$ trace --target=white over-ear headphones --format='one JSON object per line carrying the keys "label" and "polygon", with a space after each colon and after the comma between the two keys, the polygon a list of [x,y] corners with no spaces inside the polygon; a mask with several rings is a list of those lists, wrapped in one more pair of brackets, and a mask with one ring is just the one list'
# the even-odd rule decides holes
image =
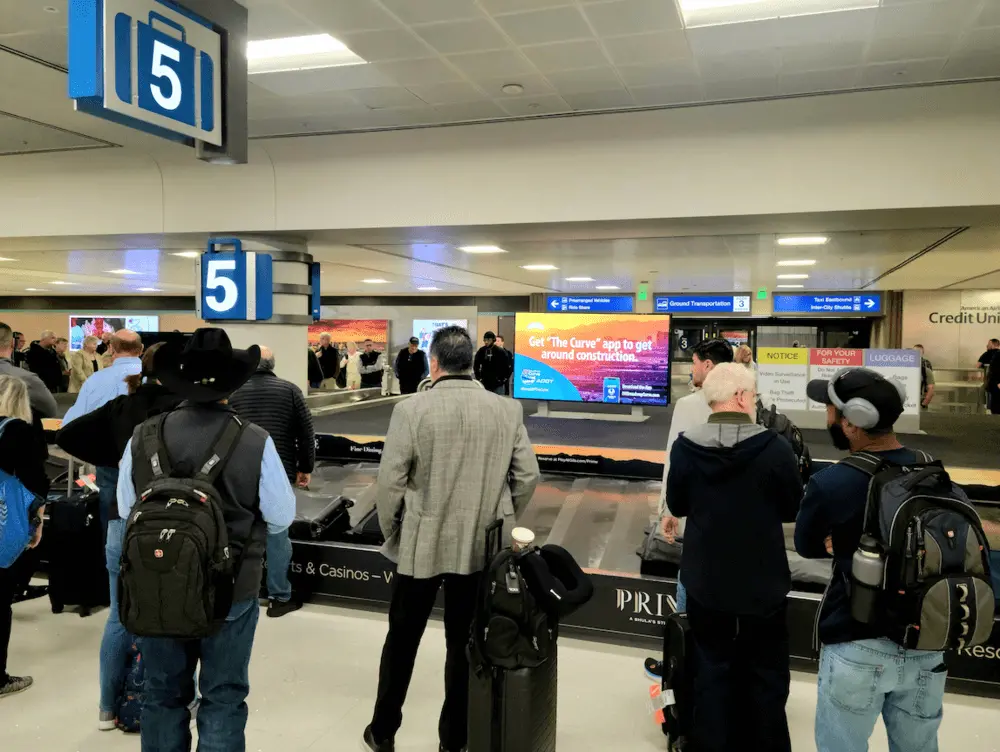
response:
{"label": "white over-ear headphones", "polygon": [[[841,377],[855,369],[845,368],[840,370],[828,384],[828,395],[832,403],[852,425],[867,431],[877,426],[880,420],[880,414],[877,408],[867,399],[860,397],[854,397],[845,402],[838,396],[835,390],[835,384]],[[873,377],[877,380],[887,381],[895,387],[904,405],[906,401],[906,393],[905,388],[897,379],[887,380],[880,374],[872,372]]]}

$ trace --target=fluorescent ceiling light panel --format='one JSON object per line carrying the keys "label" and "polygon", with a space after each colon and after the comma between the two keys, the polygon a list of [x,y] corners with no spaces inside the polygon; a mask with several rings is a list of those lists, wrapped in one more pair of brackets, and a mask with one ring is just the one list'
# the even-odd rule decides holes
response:
{"label": "fluorescent ceiling light panel", "polygon": [[776,287],[782,289],[803,289],[805,285],[799,284],[781,284]]}
{"label": "fluorescent ceiling light panel", "polygon": [[70,282],[58,280],[57,281],[53,281],[49,284],[55,285],[68,286],[70,286],[78,284],[74,282]]}
{"label": "fluorescent ceiling light panel", "polygon": [[436,291],[440,290],[440,288],[432,286],[424,286],[416,288],[419,291],[429,292],[432,291]]}
{"label": "fluorescent ceiling light panel", "polygon": [[829,242],[829,237],[825,236],[799,236],[795,237],[788,237],[778,238],[777,244],[783,246],[811,246],[824,245]]}
{"label": "fluorescent ceiling light panel", "polygon": [[808,267],[813,266],[818,262],[813,259],[802,259],[796,260],[782,260],[778,262],[777,266],[782,267]]}
{"label": "fluorescent ceiling light panel", "polygon": [[378,278],[368,278],[361,281],[366,284],[389,284],[389,281],[384,279]]}
{"label": "fluorescent ceiling light panel", "polygon": [[181,252],[177,252],[170,254],[174,256],[191,259],[197,258],[201,256],[201,252],[197,251],[183,251]]}
{"label": "fluorescent ceiling light panel", "polygon": [[808,279],[810,275],[806,274],[780,274],[776,276],[778,280],[789,280]]}
{"label": "fluorescent ceiling light panel", "polygon": [[616,290],[620,290],[621,288],[615,285],[599,285],[594,288],[603,291]]}
{"label": "fluorescent ceiling light panel", "polygon": [[463,246],[459,247],[460,251],[471,254],[491,254],[506,253],[507,251],[495,245],[473,245],[471,246]]}
{"label": "fluorescent ceiling light panel", "polygon": [[249,41],[247,49],[248,69],[249,74],[281,72],[364,64],[366,61],[351,51],[341,42],[328,34],[313,35]]}
{"label": "fluorescent ceiling light panel", "polygon": [[158,288],[150,287],[141,287],[143,288],[138,288],[138,290],[136,291],[143,292],[161,292],[162,290]]}
{"label": "fluorescent ceiling light panel", "polygon": [[109,273],[117,275],[138,275],[141,273],[139,272],[127,269],[115,269],[108,272]]}
{"label": "fluorescent ceiling light panel", "polygon": [[567,277],[564,281],[571,282],[580,282],[578,283],[592,282],[595,280],[590,277]]}
{"label": "fluorescent ceiling light panel", "polygon": [[0,257],[0,262],[8,262],[15,261],[16,259],[4,257]]}
{"label": "fluorescent ceiling light panel", "polygon": [[880,5],[879,0],[678,0],[686,28],[732,24],[825,13],[875,8]]}
{"label": "fluorescent ceiling light panel", "polygon": [[559,268],[555,266],[550,264],[534,264],[532,265],[524,265],[520,267],[523,269],[529,271],[553,271]]}

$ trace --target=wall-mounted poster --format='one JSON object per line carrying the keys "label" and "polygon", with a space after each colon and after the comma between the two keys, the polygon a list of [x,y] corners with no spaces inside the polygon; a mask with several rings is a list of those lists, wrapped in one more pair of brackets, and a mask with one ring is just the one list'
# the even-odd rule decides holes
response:
{"label": "wall-mounted poster", "polygon": [[412,336],[417,337],[420,341],[419,348],[426,352],[429,352],[431,341],[435,332],[443,328],[450,326],[459,326],[468,329],[468,319],[462,319],[430,320],[422,319],[414,319],[412,329]]}
{"label": "wall-mounted poster", "polygon": [[385,351],[388,343],[389,325],[388,320],[366,319],[329,319],[315,322],[308,327],[308,339],[310,346],[318,346],[322,334],[329,333],[335,346],[340,347],[349,342],[354,342],[360,349],[365,339],[371,339],[376,350]]}
{"label": "wall-mounted poster", "polygon": [[138,332],[155,332],[159,330],[159,316],[153,315],[125,316],[108,316],[98,314],[94,315],[70,315],[69,320],[69,350],[78,350],[82,348],[84,339],[89,336],[95,336],[99,338],[106,333],[112,334],[121,329],[126,329]]}

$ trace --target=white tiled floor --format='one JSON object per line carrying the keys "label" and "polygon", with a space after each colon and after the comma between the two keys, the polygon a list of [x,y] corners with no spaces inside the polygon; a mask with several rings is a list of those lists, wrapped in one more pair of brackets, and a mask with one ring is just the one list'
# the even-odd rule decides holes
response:
{"label": "white tiled floor", "polygon": [[[386,628],[384,615],[324,607],[310,607],[279,620],[260,619],[253,659],[247,749],[251,752],[286,752],[358,750],[360,734],[370,717],[381,647]],[[51,615],[46,599],[16,606],[9,670],[33,675],[37,684],[26,693],[0,701],[0,748],[6,752],[139,752],[139,739],[133,736],[96,731],[97,654],[104,614],[82,619],[73,614]],[[563,638],[560,643],[559,749],[576,752],[619,750],[664,752],[664,737],[645,713],[647,683],[640,670],[645,651]],[[401,752],[436,751],[436,722],[442,696],[444,642],[441,624],[435,622],[427,629],[396,748]],[[995,700],[949,696],[941,738],[941,749],[980,752],[1000,749],[1000,717]],[[811,750],[816,678],[809,674],[794,674],[788,710],[795,750]],[[888,749],[881,729],[871,745],[876,752]]]}

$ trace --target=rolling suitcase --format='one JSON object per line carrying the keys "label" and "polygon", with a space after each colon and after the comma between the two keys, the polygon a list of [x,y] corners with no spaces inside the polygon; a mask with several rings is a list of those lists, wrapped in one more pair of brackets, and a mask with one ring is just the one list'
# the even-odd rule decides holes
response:
{"label": "rolling suitcase", "polygon": [[332,497],[305,489],[296,488],[295,492],[296,498],[296,516],[289,529],[289,535],[293,540],[327,541],[335,540],[350,528],[350,509],[353,502],[340,496]]}
{"label": "rolling suitcase", "polygon": [[46,542],[49,559],[49,597],[53,613],[61,613],[66,606],[80,606],[80,616],[89,616],[93,608],[109,605],[109,580],[105,562],[103,533],[101,527],[98,492],[87,492],[69,498],[60,494],[51,494],[46,509],[48,521],[45,526],[43,538]]}
{"label": "rolling suitcase", "polygon": [[368,545],[380,546],[385,543],[385,538],[380,526],[376,509],[373,509],[362,518],[356,526],[347,531],[340,539],[346,542]]}
{"label": "rolling suitcase", "polygon": [[[669,752],[682,752],[687,749],[691,749],[689,741],[693,717],[693,648],[689,622],[686,614],[674,612],[667,616],[664,636],[662,696],[673,701],[663,708],[662,730],[667,737]],[[677,608],[672,598],[668,600],[674,609]]]}

